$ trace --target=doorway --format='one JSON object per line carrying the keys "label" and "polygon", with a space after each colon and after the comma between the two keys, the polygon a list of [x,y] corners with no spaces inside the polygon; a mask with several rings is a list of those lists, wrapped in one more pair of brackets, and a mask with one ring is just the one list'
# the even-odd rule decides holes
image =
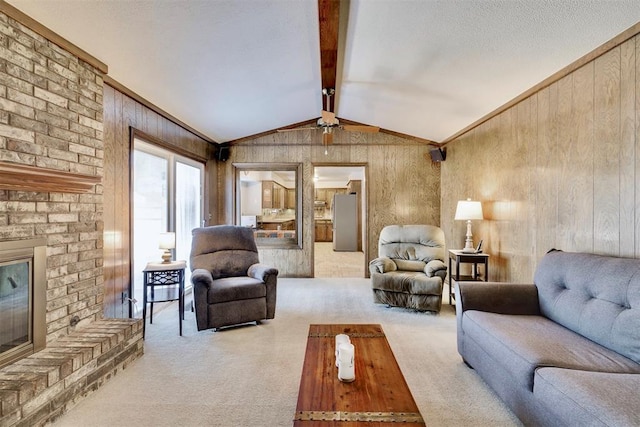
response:
{"label": "doorway", "polygon": [[364,165],[355,164],[353,165],[319,165],[314,167],[314,277],[365,277],[366,205],[366,170]]}

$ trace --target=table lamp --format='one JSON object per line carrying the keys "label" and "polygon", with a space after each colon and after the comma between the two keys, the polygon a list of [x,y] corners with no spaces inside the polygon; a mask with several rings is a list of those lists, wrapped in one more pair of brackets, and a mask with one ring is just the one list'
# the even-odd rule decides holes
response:
{"label": "table lamp", "polygon": [[160,233],[159,244],[159,248],[164,250],[162,257],[162,263],[170,263],[172,258],[171,249],[174,249],[176,240],[174,232]]}
{"label": "table lamp", "polygon": [[467,220],[467,229],[466,233],[465,246],[462,252],[467,253],[474,253],[475,249],[473,242],[471,224],[472,220],[483,220],[483,215],[481,202],[477,201],[473,201],[470,199],[463,201],[458,201],[457,207],[454,220]]}

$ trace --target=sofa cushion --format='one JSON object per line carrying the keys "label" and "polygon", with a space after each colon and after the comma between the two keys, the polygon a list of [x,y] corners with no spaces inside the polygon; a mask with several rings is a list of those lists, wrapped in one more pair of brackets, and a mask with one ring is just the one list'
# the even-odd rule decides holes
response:
{"label": "sofa cushion", "polygon": [[213,304],[218,303],[237,300],[243,300],[257,298],[261,298],[266,296],[266,286],[262,281],[249,277],[229,277],[215,280],[214,281],[208,292],[207,300],[209,304]]}
{"label": "sofa cushion", "polygon": [[640,375],[634,374],[607,373],[555,368],[541,368],[536,371],[534,383],[534,396],[542,402],[562,422],[558,424],[589,426],[640,426]]}
{"label": "sofa cushion", "polygon": [[538,289],[541,313],[550,319],[592,340],[633,360],[640,363],[640,259],[621,258],[582,253],[571,253],[554,250],[543,257],[536,270],[534,281]]}
{"label": "sofa cushion", "polygon": [[371,276],[373,289],[414,294],[433,295],[441,295],[443,285],[441,277],[428,277],[422,272],[397,271],[394,271],[383,274],[376,273]]}
{"label": "sofa cushion", "polygon": [[529,390],[533,390],[535,368],[546,366],[607,372],[628,373],[640,373],[640,365],[569,330],[542,316],[530,315],[508,315],[469,310],[464,312],[462,319],[462,327],[466,337],[474,341],[496,361],[500,363],[513,379]]}

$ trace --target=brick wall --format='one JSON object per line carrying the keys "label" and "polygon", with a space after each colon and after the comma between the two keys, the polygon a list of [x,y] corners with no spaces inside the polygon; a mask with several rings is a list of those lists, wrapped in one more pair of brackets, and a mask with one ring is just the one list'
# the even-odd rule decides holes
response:
{"label": "brick wall", "polygon": [[[0,12],[0,160],[102,177],[103,161],[103,84],[102,75],[98,70]],[[91,194],[45,193],[0,190],[0,240],[10,240],[37,237],[47,237],[47,291],[46,318],[48,343],[71,332],[70,320],[77,315],[82,326],[102,317],[103,289],[103,254],[102,185],[97,185]]]}

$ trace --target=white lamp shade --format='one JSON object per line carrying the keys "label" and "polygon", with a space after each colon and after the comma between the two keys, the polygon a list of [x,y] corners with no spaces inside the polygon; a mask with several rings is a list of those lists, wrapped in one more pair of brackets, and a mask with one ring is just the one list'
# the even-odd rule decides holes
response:
{"label": "white lamp shade", "polygon": [[159,239],[159,248],[162,249],[171,249],[175,248],[176,239],[175,237],[175,233],[173,232],[167,232],[165,233],[161,233]]}
{"label": "white lamp shade", "polygon": [[458,201],[457,207],[454,220],[483,220],[483,215],[481,202],[469,200],[463,201]]}

